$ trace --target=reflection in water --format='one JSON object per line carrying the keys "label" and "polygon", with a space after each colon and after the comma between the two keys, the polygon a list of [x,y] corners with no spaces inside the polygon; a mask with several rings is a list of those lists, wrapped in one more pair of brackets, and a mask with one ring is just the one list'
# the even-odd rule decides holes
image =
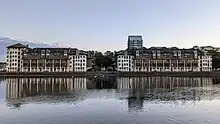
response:
{"label": "reflection in water", "polygon": [[[179,101],[183,102],[188,101],[196,101],[202,99],[211,99],[220,93],[207,89],[220,82],[218,81],[220,80],[207,77],[180,77],[129,77],[120,77],[116,79],[112,78],[99,79],[95,80],[91,80],[81,77],[76,78],[6,78],[6,99],[9,105],[13,105],[14,107],[19,108],[22,104],[30,102],[50,102],[54,103],[61,102],[70,102],[86,99],[90,92],[86,92],[90,90],[105,89],[112,89],[111,92],[116,92],[115,97],[119,99],[124,99],[128,100],[128,105],[129,111],[141,111],[143,108],[143,102],[155,102],[159,100],[161,104],[161,102],[175,102]],[[198,89],[195,87],[201,87]]]}

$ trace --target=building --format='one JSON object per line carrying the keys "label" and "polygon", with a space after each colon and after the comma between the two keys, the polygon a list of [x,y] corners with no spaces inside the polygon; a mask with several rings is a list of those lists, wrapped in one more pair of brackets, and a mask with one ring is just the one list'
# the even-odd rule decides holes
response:
{"label": "building", "polygon": [[129,36],[128,37],[128,49],[138,49],[143,47],[143,40],[141,35],[131,35]]}
{"label": "building", "polygon": [[0,62],[0,71],[5,71],[6,69],[6,62]]}
{"label": "building", "polygon": [[19,43],[19,44],[12,45],[8,47],[7,48],[7,68],[6,68],[8,72],[85,72],[87,69],[87,56],[88,56],[87,52],[73,48],[30,48],[27,46],[23,45]]}
{"label": "building", "polygon": [[117,55],[117,70],[120,71],[127,72],[131,71],[140,72],[150,72],[154,71],[165,72],[175,72],[202,71],[212,71],[212,56],[198,49],[193,48],[189,49],[181,49],[174,47],[170,48],[162,47],[155,47],[147,48],[143,47],[139,49],[129,49],[122,51],[117,52],[116,57]]}
{"label": "building", "polygon": [[204,54],[201,56],[199,56],[199,61],[200,59],[199,63],[201,68],[200,67],[200,71],[212,71],[212,54],[207,52],[208,51],[204,51]]}
{"label": "building", "polygon": [[127,72],[132,71],[134,71],[134,54],[132,52],[134,51],[121,50],[123,51],[118,52],[117,55],[117,71]]}
{"label": "building", "polygon": [[7,54],[6,59],[7,65],[6,70],[9,72],[20,72],[23,68],[23,58],[22,60],[23,52],[29,47],[22,44],[18,43],[7,47]]}

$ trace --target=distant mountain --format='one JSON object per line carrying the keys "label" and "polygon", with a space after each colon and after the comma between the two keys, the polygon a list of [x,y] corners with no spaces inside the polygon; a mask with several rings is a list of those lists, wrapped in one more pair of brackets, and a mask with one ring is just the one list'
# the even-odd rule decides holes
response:
{"label": "distant mountain", "polygon": [[59,46],[58,43],[52,44],[48,44],[40,42],[25,41],[21,41],[8,38],[0,38],[0,61],[5,61],[6,49],[6,47],[13,44],[20,43],[26,45],[27,45],[28,43],[29,47],[33,48],[34,47],[39,47],[43,48],[50,47],[57,47]]}

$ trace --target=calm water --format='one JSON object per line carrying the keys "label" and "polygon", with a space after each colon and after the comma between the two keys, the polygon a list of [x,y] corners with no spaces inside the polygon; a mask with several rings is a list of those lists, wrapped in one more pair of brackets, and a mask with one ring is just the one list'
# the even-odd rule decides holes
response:
{"label": "calm water", "polygon": [[220,121],[220,80],[218,79],[203,77],[205,78],[193,78],[149,77],[135,78],[124,77],[120,78],[111,78],[100,80],[81,78],[19,78],[1,79],[0,84],[0,124],[196,124],[218,124]]}

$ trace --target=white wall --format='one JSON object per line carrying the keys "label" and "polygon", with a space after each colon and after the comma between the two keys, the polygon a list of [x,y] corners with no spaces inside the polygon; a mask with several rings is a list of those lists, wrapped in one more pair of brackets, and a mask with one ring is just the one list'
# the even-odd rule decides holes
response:
{"label": "white wall", "polygon": [[212,71],[212,56],[211,55],[207,55],[205,54],[204,56],[200,56],[199,60],[201,65],[201,67],[200,67],[202,71]]}
{"label": "white wall", "polygon": [[[21,59],[22,57],[22,52],[24,49],[25,48],[20,48],[20,50],[17,48],[11,48],[7,49],[7,54],[8,58],[6,58],[7,66],[7,71],[13,72],[18,71],[19,68],[20,70],[21,72],[22,70],[22,63],[21,65],[22,61]],[[18,59],[19,57],[20,55],[20,59]],[[17,61],[21,60],[20,61],[20,62]],[[20,66],[17,65],[20,64]],[[11,63],[11,68],[10,66]]]}
{"label": "white wall", "polygon": [[87,65],[87,56],[85,55],[74,55],[74,71],[77,72],[86,72],[86,71],[87,67],[86,69]]}
{"label": "white wall", "polygon": [[117,57],[117,70],[120,71],[124,72],[133,71],[134,69],[134,56],[128,55],[120,55],[118,56]]}

